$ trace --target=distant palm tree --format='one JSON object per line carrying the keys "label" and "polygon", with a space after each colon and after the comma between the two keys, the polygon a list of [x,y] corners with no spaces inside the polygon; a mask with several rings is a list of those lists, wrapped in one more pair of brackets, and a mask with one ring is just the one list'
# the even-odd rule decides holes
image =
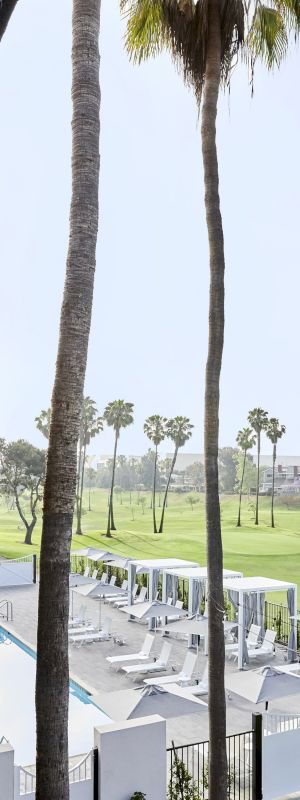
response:
{"label": "distant palm tree", "polygon": [[133,423],[133,414],[134,404],[121,400],[117,400],[109,403],[104,410],[103,418],[109,427],[113,427],[115,434],[115,440],[113,460],[111,485],[109,503],[107,529],[106,536],[110,538],[111,536],[111,530],[116,530],[113,511],[113,494],[115,475],[117,448],[118,441],[121,429],[126,427]]}
{"label": "distant palm tree", "polygon": [[174,444],[174,451],[166,486],[163,503],[159,529],[159,533],[163,532],[164,517],[167,500],[168,492],[177,457],[179,448],[183,447],[190,438],[192,434],[193,426],[188,418],[180,416],[175,417],[175,418],[168,420],[166,427],[166,436],[172,440]]}
{"label": "distant palm tree", "polygon": [[259,472],[260,468],[260,460],[261,438],[261,432],[267,428],[268,420],[268,413],[261,408],[257,407],[250,411],[248,415],[248,421],[256,434],[257,440],[257,475],[256,498],[255,526],[259,524],[258,512],[259,494],[259,488],[260,476]]}
{"label": "distant palm tree", "polygon": [[153,529],[154,533],[157,533],[156,513],[155,503],[156,495],[156,478],[158,454],[158,447],[165,438],[166,434],[167,418],[157,415],[152,415],[145,420],[144,427],[144,431],[148,438],[154,443],[155,447],[154,469],[153,476],[152,510],[153,518]]}
{"label": "distant palm tree", "polygon": [[274,514],[274,495],[275,473],[275,468],[277,452],[277,442],[283,435],[286,431],[286,425],[279,425],[279,420],[276,418],[270,418],[266,430],[266,434],[269,439],[273,445],[273,455],[272,478],[272,485],[271,508],[271,525],[273,529],[275,527]]}
{"label": "distant palm tree", "polygon": [[103,430],[103,421],[102,417],[98,415],[98,411],[95,403],[88,395],[83,401],[78,450],[78,465],[77,488],[77,524],[76,535],[81,535],[82,531],[81,527],[84,475],[86,459],[86,450],[92,439]]}
{"label": "distant palm tree", "polygon": [[42,410],[39,415],[35,419],[36,427],[43,435],[48,441],[49,437],[50,428],[51,414],[51,407],[46,410]]}
{"label": "distant palm tree", "polygon": [[246,427],[239,431],[237,436],[236,441],[238,445],[241,449],[243,453],[243,459],[242,474],[240,483],[239,496],[239,505],[238,514],[237,527],[241,527],[241,506],[243,486],[244,477],[247,454],[248,450],[252,449],[256,442],[256,437],[254,434],[252,429]]}

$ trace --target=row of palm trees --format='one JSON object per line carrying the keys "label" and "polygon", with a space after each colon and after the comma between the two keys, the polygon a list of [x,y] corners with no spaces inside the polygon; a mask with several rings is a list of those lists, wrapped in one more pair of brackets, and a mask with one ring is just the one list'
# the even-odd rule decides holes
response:
{"label": "row of palm trees", "polygon": [[[52,398],[41,551],[39,602],[36,693],[37,747],[36,800],[68,800],[68,694],[69,668],[68,655],[69,559],[77,470],[77,454],[91,318],[98,228],[100,99],[99,63],[99,41],[101,0],[73,0],[72,77],[72,189],[69,242],[55,379]],[[198,108],[202,107],[201,131],[210,268],[209,333],[205,397],[205,456],[209,637],[209,800],[227,800],[226,715],[224,680],[224,650],[222,573],[223,561],[218,479],[219,402],[224,332],[224,242],[219,193],[219,178],[216,139],[216,122],[220,87],[228,85],[239,57],[248,58],[252,74],[258,56],[269,68],[282,62],[288,49],[290,33],[300,29],[300,0],[208,0],[120,0],[121,8],[127,15],[127,48],[129,55],[139,62],[166,49],[171,53],[177,68],[181,68],[185,83],[194,89]],[[16,4],[16,0],[3,0],[0,4],[0,41]]]}
{"label": "row of palm trees", "polygon": [[[116,400],[107,404],[101,417],[95,403],[88,395],[83,400],[78,443],[77,466],[76,500],[77,520],[76,535],[82,535],[82,522],[84,474],[86,462],[86,452],[92,438],[101,432],[105,423],[114,430],[115,436],[112,464],[112,473],[108,507],[108,515],[106,536],[111,539],[111,532],[116,530],[113,501],[117,458],[117,449],[121,431],[133,423],[134,404],[120,400]],[[162,533],[168,493],[179,449],[184,446],[192,434],[193,426],[188,417],[180,416],[170,419],[157,415],[152,415],[147,418],[144,424],[144,431],[149,439],[155,446],[152,504],[153,518],[153,529],[155,533]],[[157,528],[156,513],[156,501],[158,448],[165,438],[169,438],[174,444],[174,451],[168,474],[166,487],[163,501],[159,528]],[[49,435],[51,418],[51,409],[43,410],[35,419],[37,429],[48,439]]]}
{"label": "row of palm trees", "polygon": [[268,417],[268,413],[264,409],[257,407],[248,412],[248,421],[251,427],[246,427],[239,431],[236,440],[237,443],[243,453],[243,462],[241,479],[239,493],[239,501],[237,527],[241,527],[241,509],[243,486],[246,462],[248,452],[257,444],[257,474],[256,497],[255,520],[255,525],[259,525],[259,496],[260,472],[261,434],[264,431],[271,442],[273,447],[272,468],[271,514],[271,527],[275,528],[274,509],[275,469],[277,453],[277,444],[286,431],[285,425],[280,424],[278,418],[272,417]]}

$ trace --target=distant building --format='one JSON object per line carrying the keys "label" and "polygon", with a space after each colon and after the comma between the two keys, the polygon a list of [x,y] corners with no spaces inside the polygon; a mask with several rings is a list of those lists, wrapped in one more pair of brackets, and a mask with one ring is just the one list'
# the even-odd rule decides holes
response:
{"label": "distant building", "polygon": [[[300,459],[294,458],[294,461],[299,461],[299,464],[295,463],[291,464],[286,462],[286,458],[284,463],[279,463],[275,465],[274,483],[275,493],[278,494],[300,494]],[[262,470],[260,481],[260,494],[271,494],[272,490],[272,467]],[[281,461],[284,461],[281,456]],[[263,456],[261,460],[263,462]]]}

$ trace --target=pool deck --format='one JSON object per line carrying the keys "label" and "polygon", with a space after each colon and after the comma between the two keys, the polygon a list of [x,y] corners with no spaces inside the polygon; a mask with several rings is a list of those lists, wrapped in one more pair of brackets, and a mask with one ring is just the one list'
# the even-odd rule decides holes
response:
{"label": "pool deck", "polygon": [[[95,643],[80,647],[70,646],[70,676],[94,693],[125,689],[142,684],[142,678],[138,676],[133,680],[109,667],[106,656],[139,651],[147,630],[147,625],[128,621],[127,614],[102,603],[102,620],[108,615],[112,620],[112,633],[126,640],[126,645],[122,647],[111,640],[106,642]],[[11,600],[13,604],[13,623],[8,623],[0,620],[1,624],[36,649],[38,588],[37,584],[24,587],[6,588],[2,590],[0,598]],[[208,740],[208,715],[204,712],[167,720],[167,742],[169,747],[174,739],[176,746]],[[233,694],[227,701],[227,733],[232,734],[250,730],[252,726],[252,712],[263,711],[263,704],[255,705]],[[173,645],[168,673],[180,671],[187,649],[186,641],[170,636]],[[292,696],[270,703],[269,710],[274,713],[283,713],[300,715],[300,692],[299,697]],[[83,598],[74,591],[74,615],[83,603],[87,608],[87,616],[97,627],[99,618],[99,604],[97,600]],[[284,663],[285,649],[278,647],[271,663],[277,665]],[[201,679],[207,659],[200,649],[197,670]],[[159,653],[163,642],[160,632],[157,632],[153,652],[154,657]],[[236,663],[226,660],[226,671],[237,671]],[[251,664],[251,669],[267,663],[261,659],[255,664]],[[207,703],[207,695],[200,698]]]}

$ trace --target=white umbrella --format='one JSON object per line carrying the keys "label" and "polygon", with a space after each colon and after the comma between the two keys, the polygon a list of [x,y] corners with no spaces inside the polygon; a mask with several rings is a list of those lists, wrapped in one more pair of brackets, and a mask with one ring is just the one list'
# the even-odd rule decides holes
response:
{"label": "white umbrella", "polygon": [[198,713],[208,710],[207,704],[195,698],[187,698],[176,694],[163,687],[155,686],[148,686],[131,689],[98,694],[92,697],[93,702],[101,708],[109,717],[115,721],[134,719],[150,715],[157,714],[167,719],[185,714]]}
{"label": "white umbrella", "polygon": [[99,628],[101,628],[101,614],[102,598],[107,594],[123,595],[122,590],[118,587],[113,585],[107,584],[103,584],[99,581],[94,581],[91,583],[87,584],[76,587],[74,590],[75,591],[82,596],[87,597],[94,598],[99,600]]}
{"label": "white umbrella", "polygon": [[87,547],[76,550],[71,551],[71,556],[76,556],[85,557],[94,560],[100,560],[103,554],[107,552],[102,549],[97,549],[90,547]]}
{"label": "white umbrella", "polygon": [[267,711],[269,701],[273,699],[277,699],[287,695],[300,694],[300,684],[299,677],[289,673],[285,673],[270,666],[265,666],[257,669],[234,673],[225,676],[225,687],[227,691],[232,692],[256,704],[261,702],[265,702]]}
{"label": "white umbrella", "polygon": [[186,612],[175,607],[159,601],[150,601],[141,603],[138,602],[129,606],[122,607],[122,611],[140,620],[160,617],[173,616],[186,616]]}

